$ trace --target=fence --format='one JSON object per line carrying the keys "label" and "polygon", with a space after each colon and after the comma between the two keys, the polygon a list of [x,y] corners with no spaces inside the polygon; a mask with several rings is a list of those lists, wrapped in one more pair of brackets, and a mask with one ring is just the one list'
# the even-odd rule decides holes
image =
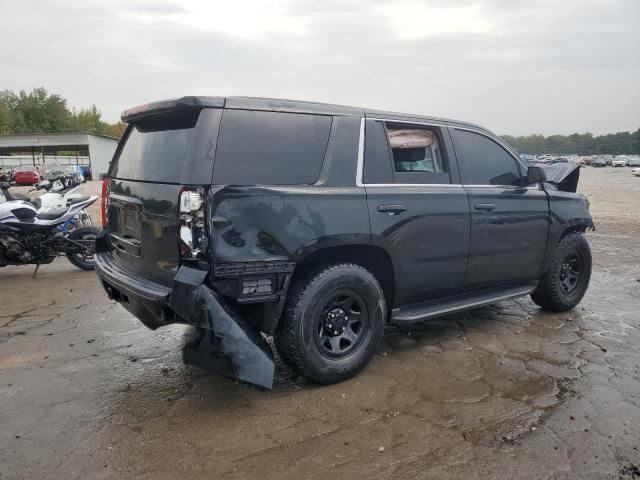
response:
{"label": "fence", "polygon": [[90,165],[90,156],[58,156],[52,155],[44,156],[40,155],[36,156],[26,155],[14,155],[12,156],[0,156],[0,167],[6,169],[24,165],[29,166],[39,166],[41,167],[50,163],[57,163],[61,165]]}

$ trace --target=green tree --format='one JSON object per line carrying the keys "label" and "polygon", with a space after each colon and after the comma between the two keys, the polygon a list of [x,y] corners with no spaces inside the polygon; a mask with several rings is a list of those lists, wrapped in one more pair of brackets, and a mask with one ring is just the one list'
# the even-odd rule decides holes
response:
{"label": "green tree", "polygon": [[68,130],[71,116],[66,104],[66,100],[59,95],[55,94],[50,94],[43,88],[35,88],[32,92],[28,94],[23,90],[19,92],[13,113],[13,129],[15,133],[30,133],[59,132]]}
{"label": "green tree", "polygon": [[107,126],[101,119],[101,114],[97,109],[96,105],[92,105],[89,109],[82,109],[78,112],[73,114],[71,120],[71,129],[80,132],[84,132],[102,134]]}
{"label": "green tree", "polygon": [[5,135],[11,133],[11,127],[10,129],[11,119],[11,112],[9,108],[5,104],[0,101],[0,135]]}
{"label": "green tree", "polygon": [[84,108],[77,112],[69,110],[66,99],[57,94],[49,94],[46,89],[40,87],[27,94],[23,89],[17,94],[9,90],[0,91],[0,134],[23,133],[38,133],[79,131],[121,137],[125,129],[121,122],[112,125],[102,121],[101,114],[95,105],[88,108]]}

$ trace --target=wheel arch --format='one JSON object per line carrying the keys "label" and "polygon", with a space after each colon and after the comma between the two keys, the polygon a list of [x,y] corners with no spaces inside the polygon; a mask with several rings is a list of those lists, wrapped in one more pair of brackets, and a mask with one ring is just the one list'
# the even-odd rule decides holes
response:
{"label": "wheel arch", "polygon": [[364,267],[375,276],[383,290],[386,302],[389,309],[393,304],[396,284],[394,268],[390,256],[382,247],[369,244],[356,244],[331,245],[305,252],[297,261],[291,280],[290,285],[302,277],[309,271],[322,265],[337,263],[352,263]]}

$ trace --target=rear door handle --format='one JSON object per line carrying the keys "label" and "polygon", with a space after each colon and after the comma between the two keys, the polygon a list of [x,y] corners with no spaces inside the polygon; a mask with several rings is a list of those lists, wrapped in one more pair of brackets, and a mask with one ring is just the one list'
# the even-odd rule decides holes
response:
{"label": "rear door handle", "polygon": [[388,213],[390,215],[396,215],[401,213],[405,211],[407,206],[398,204],[393,204],[395,205],[379,205],[377,208],[378,212],[384,213]]}
{"label": "rear door handle", "polygon": [[495,204],[487,203],[479,203],[474,205],[475,210],[488,211],[492,211],[496,208]]}

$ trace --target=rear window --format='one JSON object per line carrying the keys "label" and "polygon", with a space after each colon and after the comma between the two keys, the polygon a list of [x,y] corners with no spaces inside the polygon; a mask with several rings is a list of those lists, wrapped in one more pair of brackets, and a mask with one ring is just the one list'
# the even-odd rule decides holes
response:
{"label": "rear window", "polygon": [[314,184],[318,179],[322,166],[331,127],[332,118],[327,116],[274,112],[231,110],[224,110],[216,151],[213,178],[213,184],[277,185]]}
{"label": "rear window", "polygon": [[187,184],[206,183],[210,177],[212,160],[200,158],[195,154],[196,128],[201,111],[176,112],[147,119],[133,124],[127,132],[125,142],[118,156],[113,160],[109,175],[114,178],[130,180]]}

